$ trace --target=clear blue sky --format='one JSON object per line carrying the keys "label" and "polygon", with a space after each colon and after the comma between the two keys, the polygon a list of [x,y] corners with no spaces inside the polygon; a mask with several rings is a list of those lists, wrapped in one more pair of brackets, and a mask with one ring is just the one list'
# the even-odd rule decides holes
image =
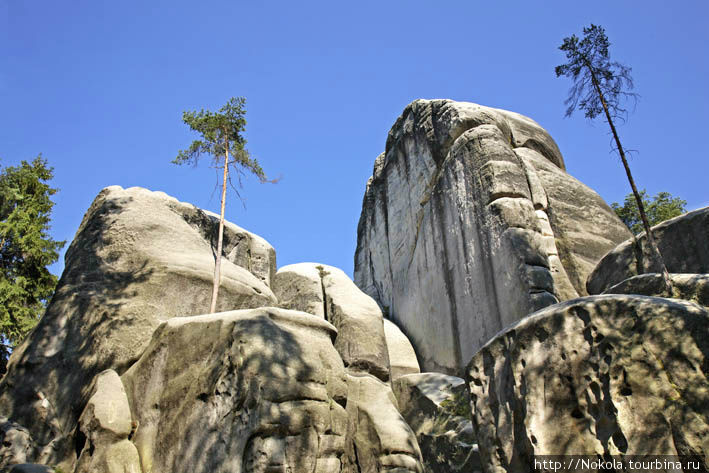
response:
{"label": "clear blue sky", "polygon": [[[383,150],[388,130],[406,105],[417,98],[448,98],[512,110],[530,116],[547,129],[559,144],[571,174],[599,192],[608,202],[619,201],[630,191],[619,160],[611,154],[606,124],[591,124],[580,115],[564,119],[564,102],[570,82],[554,76],[554,67],[565,60],[558,48],[563,38],[594,22],[607,28],[613,58],[631,66],[641,101],[620,132],[626,146],[638,151],[630,164],[639,184],[653,194],[664,190],[685,198],[690,209],[709,205],[709,156],[705,144],[709,131],[709,3],[703,0],[674,3],[664,1],[512,2],[386,0],[377,2],[288,2],[204,1],[0,0],[0,164],[8,166],[41,153],[55,169],[56,203],[51,234],[57,239],[71,240],[87,208],[100,189],[113,184],[160,190],[198,206],[218,212],[219,192],[212,194],[216,173],[207,167],[178,167],[169,162],[195,137],[181,121],[182,111],[201,108],[218,109],[231,96],[246,96],[249,148],[270,175],[284,177],[278,185],[262,185],[252,179],[245,183],[246,211],[231,194],[226,218],[268,239],[276,249],[279,266],[306,260],[336,265],[351,275],[362,196],[376,156]],[[56,273],[63,269],[61,261],[52,267]]]}

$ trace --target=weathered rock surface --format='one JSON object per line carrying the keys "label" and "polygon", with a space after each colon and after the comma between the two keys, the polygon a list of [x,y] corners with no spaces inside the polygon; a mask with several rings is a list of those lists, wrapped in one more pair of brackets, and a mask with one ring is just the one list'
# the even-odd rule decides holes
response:
{"label": "weathered rock surface", "polygon": [[14,464],[22,464],[26,462],[28,458],[32,458],[35,454],[35,446],[30,433],[27,429],[20,425],[9,421],[4,417],[0,419],[0,443],[3,447],[0,453],[0,471],[4,471]]}
{"label": "weathered rock surface", "polygon": [[100,472],[111,473],[139,473],[141,469],[139,456],[136,448],[128,439],[133,430],[133,423],[128,399],[125,390],[118,374],[112,370],[106,370],[98,375],[95,384],[94,393],[88,402],[79,420],[80,429],[84,443],[78,458],[75,473],[96,473]]}
{"label": "weathered rock surface", "polygon": [[280,268],[275,279],[274,288],[282,307],[312,313],[323,317],[337,328],[338,332],[334,345],[349,371],[357,371],[370,373],[385,381],[389,379],[389,358],[384,329],[382,312],[376,302],[356,286],[343,271],[335,267],[313,263],[300,263]]}
{"label": "weathered rock surface", "polygon": [[348,395],[347,409],[351,422],[358,463],[361,473],[391,472],[396,473],[423,473],[421,453],[414,433],[398,411],[394,394],[388,385],[367,374],[360,376],[347,375]]}
{"label": "weathered rock surface", "polygon": [[9,473],[55,473],[55,470],[44,465],[38,464],[15,464],[9,471]]}
{"label": "weathered rock surface", "polygon": [[[0,414],[28,429],[39,451],[53,442],[54,453],[46,460],[55,464],[75,454],[71,441],[78,418],[90,394],[91,382],[96,374],[110,367],[120,373],[136,360],[147,345],[154,329],[167,318],[206,312],[211,292],[214,260],[212,242],[218,223],[216,216],[161,193],[138,188],[123,189],[115,186],[104,189],[97,197],[88,211],[65,257],[65,269],[46,313],[28,339],[13,352],[6,375],[0,384]],[[227,222],[224,235],[224,252],[219,309],[230,309],[273,305],[277,302],[268,285],[275,274],[275,251],[261,238]]]}
{"label": "weathered rock surface", "polygon": [[[709,274],[709,207],[705,207],[671,219],[652,227],[654,237],[669,273]],[[644,232],[637,236],[638,243],[632,238],[623,242],[603,257],[588,278],[587,287],[589,294],[599,294],[629,278],[642,274],[660,272],[658,263],[651,257]]]}
{"label": "weathered rock surface", "polygon": [[653,273],[631,277],[617,284],[604,291],[604,294],[631,294],[677,298],[694,302],[709,308],[709,274],[670,274],[674,291],[671,295],[665,284],[661,274]]}
{"label": "weathered rock surface", "polygon": [[697,455],[707,459],[709,445],[709,310],[693,303],[645,296],[605,295],[581,298],[547,308],[528,316],[495,337],[474,356],[467,368],[466,377],[471,393],[474,426],[483,465],[487,472],[530,472],[532,455],[558,454],[619,455]]}
{"label": "weathered rock surface", "polygon": [[475,105],[444,100],[418,100],[407,106],[389,133],[385,153],[378,157],[364,196],[355,260],[355,283],[378,302],[410,338],[424,370],[457,373],[480,347],[499,330],[532,311],[585,293],[586,277],[603,254],[631,235],[628,230],[596,193],[564,172],[563,157],[550,135],[532,120],[515,113]]}
{"label": "weathered rock surface", "polygon": [[406,336],[394,323],[387,319],[384,319],[384,330],[390,363],[391,381],[405,375],[420,372],[420,368],[416,356],[415,352],[409,340]]}
{"label": "weathered rock surface", "polygon": [[471,473],[481,471],[480,460],[471,422],[470,397],[464,379],[439,373],[421,373],[403,376],[393,381],[392,385],[401,414],[414,431],[423,456],[424,470],[428,473]]}
{"label": "weathered rock surface", "polygon": [[273,290],[279,302],[279,306],[286,309],[297,310],[316,315],[325,318],[325,307],[323,281],[316,263],[300,263],[282,267],[277,272],[274,279]]}
{"label": "weathered rock surface", "polygon": [[318,473],[352,471],[351,460],[352,447],[348,445],[347,388],[344,366],[332,344],[336,331],[332,325],[314,315],[277,308],[260,308],[207,315],[170,319],[158,328],[144,354],[122,377],[138,427],[133,440],[140,454],[143,472],[228,472],[313,471]]}

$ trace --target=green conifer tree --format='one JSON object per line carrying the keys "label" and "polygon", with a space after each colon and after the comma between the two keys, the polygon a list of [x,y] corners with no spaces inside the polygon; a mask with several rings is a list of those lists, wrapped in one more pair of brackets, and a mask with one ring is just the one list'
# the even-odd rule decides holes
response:
{"label": "green conifer tree", "polygon": [[2,372],[9,351],[19,343],[35,325],[44,312],[56,286],[57,278],[46,267],[57,261],[59,252],[66,242],[53,240],[49,234],[51,210],[54,204],[49,198],[58,191],[47,184],[53,178],[53,170],[40,155],[30,163],[23,160],[19,166],[4,168],[0,176],[0,332],[2,338],[0,360]]}

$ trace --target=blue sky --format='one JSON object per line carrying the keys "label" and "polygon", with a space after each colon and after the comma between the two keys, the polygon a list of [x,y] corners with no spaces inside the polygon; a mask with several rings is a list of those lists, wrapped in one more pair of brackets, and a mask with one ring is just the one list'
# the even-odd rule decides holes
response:
{"label": "blue sky", "polygon": [[[101,188],[111,185],[147,187],[214,211],[220,207],[214,172],[205,165],[197,168],[175,166],[169,162],[195,138],[181,120],[182,111],[203,108],[216,110],[234,95],[247,97],[247,146],[270,176],[284,176],[277,185],[261,185],[254,179],[245,181],[246,210],[231,194],[227,203],[227,219],[266,238],[276,248],[279,266],[306,260],[335,265],[352,274],[356,232],[364,188],[376,156],[383,150],[389,128],[406,105],[417,98],[449,98],[512,110],[532,117],[551,133],[564,155],[569,173],[595,189],[607,202],[620,201],[630,191],[618,158],[610,153],[610,137],[603,122],[590,123],[580,115],[564,118],[564,100],[571,82],[554,76],[554,67],[565,60],[558,48],[563,38],[592,23],[604,26],[610,39],[612,57],[632,67],[640,101],[619,133],[626,147],[637,150],[630,164],[638,183],[652,194],[666,190],[687,200],[689,210],[709,204],[709,157],[704,141],[709,131],[709,2],[689,1],[678,4],[663,1],[509,2],[388,0],[378,2],[110,1],[0,0],[0,165],[8,166],[41,153],[55,169],[54,186],[61,189],[55,197],[52,234],[58,240],[71,240],[88,206]],[[58,274],[64,266],[60,261],[51,268]]]}

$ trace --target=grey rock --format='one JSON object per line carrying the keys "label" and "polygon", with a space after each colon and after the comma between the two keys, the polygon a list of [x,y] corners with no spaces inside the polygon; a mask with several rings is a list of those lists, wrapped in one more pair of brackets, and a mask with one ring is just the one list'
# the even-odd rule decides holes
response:
{"label": "grey rock", "polygon": [[[669,273],[682,273],[705,274],[709,273],[709,207],[705,207],[671,219],[652,227],[652,231]],[[628,239],[607,253],[599,262],[587,280],[588,294],[598,294],[627,279],[642,274],[660,272],[657,260],[651,258],[644,231],[636,237]]]}
{"label": "grey rock", "polygon": [[0,442],[3,447],[0,453],[0,471],[4,471],[12,465],[25,463],[29,457],[32,457],[35,447],[33,440],[30,433],[27,429],[20,425],[9,421],[5,418],[0,418]]}
{"label": "grey rock", "polygon": [[[62,444],[54,443],[50,464],[56,464],[74,456],[71,440],[78,418],[90,395],[91,382],[95,375],[106,369],[113,369],[121,373],[137,359],[148,344],[155,327],[170,317],[198,314],[207,310],[211,294],[214,260],[211,241],[218,224],[217,216],[158,192],[137,188],[123,189],[115,185],[102,190],[87,212],[65,257],[65,268],[54,296],[45,314],[29,337],[12,354],[6,375],[0,384],[0,414],[28,428],[40,451],[62,437]],[[219,310],[275,305],[276,299],[268,285],[275,274],[275,251],[262,239],[228,222],[225,228]]]}
{"label": "grey rock", "polygon": [[[98,440],[98,437],[106,436],[112,439],[123,439],[128,437],[132,429],[132,421],[129,403],[122,383],[118,374],[112,370],[106,370],[98,375],[95,384],[94,393],[89,400],[79,420],[82,430],[92,440]],[[92,439],[93,434],[97,437]]]}
{"label": "grey rock", "polygon": [[273,290],[279,302],[279,306],[286,309],[297,310],[313,314],[325,318],[324,292],[322,279],[316,263],[300,263],[282,267],[276,273],[273,286]]}
{"label": "grey rock", "polygon": [[89,458],[85,456],[79,458],[75,473],[142,473],[139,455],[136,448],[133,443],[126,439],[123,439],[110,444],[106,444]]}
{"label": "grey rock", "polygon": [[603,294],[634,294],[650,296],[670,297],[688,300],[709,308],[709,274],[670,274],[674,290],[672,294],[670,294],[665,284],[661,274],[653,273],[649,273],[629,278],[607,289]]}
{"label": "grey rock", "polygon": [[206,473],[286,471],[352,472],[353,452],[348,432],[348,417],[345,408],[348,392],[344,366],[332,343],[337,331],[331,324],[314,315],[277,308],[261,308],[190,317],[173,318],[160,325],[142,356],[122,377],[138,427],[133,437],[145,473],[163,471]]}
{"label": "grey rock", "polygon": [[517,114],[476,105],[442,100],[418,100],[407,106],[389,133],[385,153],[376,159],[372,178],[368,181],[359,223],[354,278],[359,288],[374,298],[411,340],[424,370],[458,374],[470,357],[498,331],[541,307],[585,294],[585,279],[599,258],[630,234],[611,209],[594,192],[564,172],[563,157],[549,134],[531,119]]}
{"label": "grey rock", "polygon": [[466,379],[471,393],[473,421],[484,471],[532,472],[532,455],[698,455],[705,458],[709,451],[706,434],[709,430],[709,383],[706,363],[709,358],[709,310],[696,304],[680,300],[628,295],[605,295],[580,298],[549,307],[528,316],[496,336],[473,357],[466,370]]}
{"label": "grey rock", "polygon": [[393,381],[392,386],[395,393],[400,411],[406,421],[415,432],[422,454],[425,472],[438,473],[463,472],[470,473],[481,470],[479,454],[472,427],[469,393],[463,379],[439,373],[422,373],[403,376]]}
{"label": "grey rock", "polygon": [[403,332],[394,323],[387,319],[384,319],[384,331],[390,364],[391,380],[393,381],[402,376],[414,373],[419,373],[420,369],[415,352],[409,340]]}
{"label": "grey rock", "polygon": [[358,288],[343,271],[335,267],[316,263],[301,263],[282,267],[275,277],[275,291],[282,307],[311,313],[323,317],[337,328],[338,333],[335,342],[335,347],[350,372],[368,372],[385,381],[389,379],[389,360],[384,328],[382,311],[374,300]]}
{"label": "grey rock", "polygon": [[361,473],[393,472],[400,473],[423,473],[423,469],[421,453],[414,433],[399,413],[393,392],[388,385],[370,375],[347,376],[348,392],[347,411],[349,415],[351,428],[354,433],[354,443],[357,454],[357,462]]}
{"label": "grey rock", "polygon": [[55,470],[45,465],[37,464],[18,464],[13,466],[9,471],[9,473],[54,473]]}
{"label": "grey rock", "polygon": [[80,452],[75,473],[96,473],[100,472],[113,473],[139,473],[141,469],[137,448],[128,439],[136,424],[133,424],[128,398],[120,378],[114,370],[106,370],[98,375],[95,384],[94,393],[89,400],[79,420],[80,428],[85,440],[83,448]]}

